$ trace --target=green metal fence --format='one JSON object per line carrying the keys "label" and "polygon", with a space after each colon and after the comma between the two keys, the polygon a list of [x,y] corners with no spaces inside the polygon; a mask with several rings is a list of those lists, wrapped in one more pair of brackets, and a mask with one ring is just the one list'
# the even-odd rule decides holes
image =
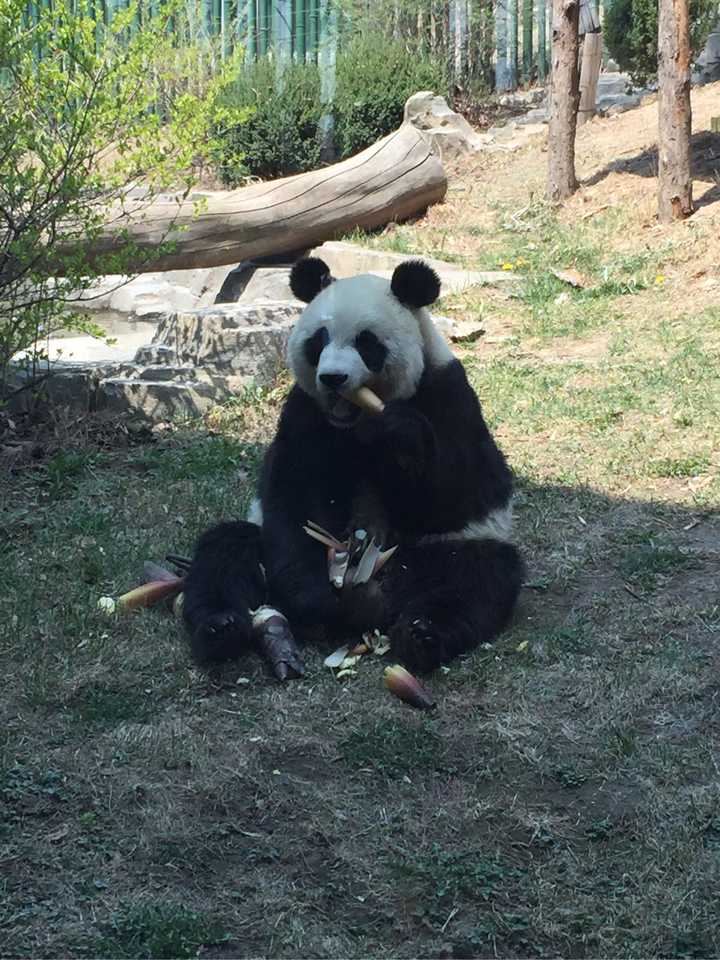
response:
{"label": "green metal fence", "polygon": [[[245,48],[247,59],[251,61],[272,52],[279,58],[291,59],[295,62],[317,61],[321,44],[327,42],[334,16],[328,0],[189,0],[179,10],[177,28],[178,42],[204,39],[218,41],[222,54],[227,55],[239,44]],[[72,0],[76,10],[93,18],[99,26],[110,24],[118,11],[128,9],[130,0]],[[136,5],[138,26],[155,15],[159,6],[159,0],[142,0]],[[26,17],[29,24],[36,23],[41,10],[52,11],[54,0],[32,0],[28,4]]]}

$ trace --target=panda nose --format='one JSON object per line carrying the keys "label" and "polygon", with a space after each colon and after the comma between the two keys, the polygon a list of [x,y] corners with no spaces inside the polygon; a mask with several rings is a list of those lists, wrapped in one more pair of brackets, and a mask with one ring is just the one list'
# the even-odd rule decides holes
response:
{"label": "panda nose", "polygon": [[348,374],[332,373],[319,374],[320,381],[326,386],[331,389],[336,389],[342,386],[348,379]]}

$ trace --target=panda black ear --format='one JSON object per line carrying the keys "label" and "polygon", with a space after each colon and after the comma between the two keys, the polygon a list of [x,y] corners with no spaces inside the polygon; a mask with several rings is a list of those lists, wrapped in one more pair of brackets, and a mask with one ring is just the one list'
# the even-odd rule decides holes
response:
{"label": "panda black ear", "polygon": [[318,258],[311,257],[298,260],[292,268],[290,276],[290,288],[296,297],[306,303],[310,303],[318,293],[333,281],[329,268],[325,262]]}
{"label": "panda black ear", "polygon": [[437,300],[440,294],[441,282],[436,272],[421,260],[412,260],[400,264],[394,271],[391,282],[391,289],[396,298],[404,305],[415,308],[427,306]]}

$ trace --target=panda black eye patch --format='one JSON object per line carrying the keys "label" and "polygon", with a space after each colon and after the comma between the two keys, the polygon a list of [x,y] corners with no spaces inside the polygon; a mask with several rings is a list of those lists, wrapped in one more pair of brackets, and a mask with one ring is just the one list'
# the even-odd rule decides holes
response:
{"label": "panda black eye patch", "polygon": [[314,367],[318,365],[321,353],[329,340],[328,330],[324,327],[320,327],[312,336],[305,341],[304,346],[304,352],[307,362]]}
{"label": "panda black eye patch", "polygon": [[365,365],[372,372],[377,373],[381,370],[384,364],[388,351],[385,345],[369,330],[363,330],[355,339],[355,346]]}

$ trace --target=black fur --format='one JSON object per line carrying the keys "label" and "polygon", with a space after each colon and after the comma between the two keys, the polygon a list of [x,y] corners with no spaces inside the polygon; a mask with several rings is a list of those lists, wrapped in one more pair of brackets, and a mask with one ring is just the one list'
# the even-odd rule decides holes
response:
{"label": "black fur", "polygon": [[383,368],[388,352],[387,348],[372,331],[364,330],[355,339],[355,346],[367,369],[374,373],[379,373]]}
{"label": "black fur", "polygon": [[421,260],[415,260],[402,263],[394,271],[391,282],[391,291],[400,302],[409,307],[418,308],[430,305],[437,300],[440,294],[441,284],[439,277],[434,270]]}
{"label": "black fur", "polygon": [[[260,536],[246,524],[224,524],[205,535],[199,543],[185,592],[185,617],[192,631],[195,656],[206,660],[238,655],[250,645],[250,610],[266,601],[283,612],[297,634],[323,629],[335,640],[377,626],[389,633],[394,655],[412,668],[426,672],[498,634],[509,621],[521,587],[522,563],[514,545],[494,539],[440,539],[436,536],[459,531],[509,503],[512,485],[510,470],[487,429],[479,403],[458,360],[440,368],[426,370],[413,398],[388,402],[381,416],[365,415],[353,429],[338,430],[331,425],[317,403],[297,386],[291,390],[282,412],[276,436],[266,456],[259,485],[263,510],[262,549],[265,583],[260,575]],[[399,552],[367,587],[336,591],[328,581],[326,549],[301,529],[310,519],[342,538],[354,528],[358,499],[373,499],[388,545],[399,543]]]}
{"label": "black fur", "polygon": [[314,334],[305,341],[304,346],[304,351],[307,362],[312,366],[317,366],[319,362],[320,356],[329,339],[328,332],[325,327],[320,327]]}
{"label": "black fur", "polygon": [[331,283],[333,279],[330,272],[330,268],[320,258],[310,257],[295,262],[290,274],[290,287],[294,295],[303,302],[308,303],[312,301],[317,294]]}
{"label": "black fur", "polygon": [[225,522],[205,532],[197,544],[184,589],[183,617],[190,634],[192,654],[199,663],[235,659],[252,645],[251,619],[249,611],[263,604],[266,593],[265,583],[261,568],[261,538],[259,528],[253,524],[242,522]]}

